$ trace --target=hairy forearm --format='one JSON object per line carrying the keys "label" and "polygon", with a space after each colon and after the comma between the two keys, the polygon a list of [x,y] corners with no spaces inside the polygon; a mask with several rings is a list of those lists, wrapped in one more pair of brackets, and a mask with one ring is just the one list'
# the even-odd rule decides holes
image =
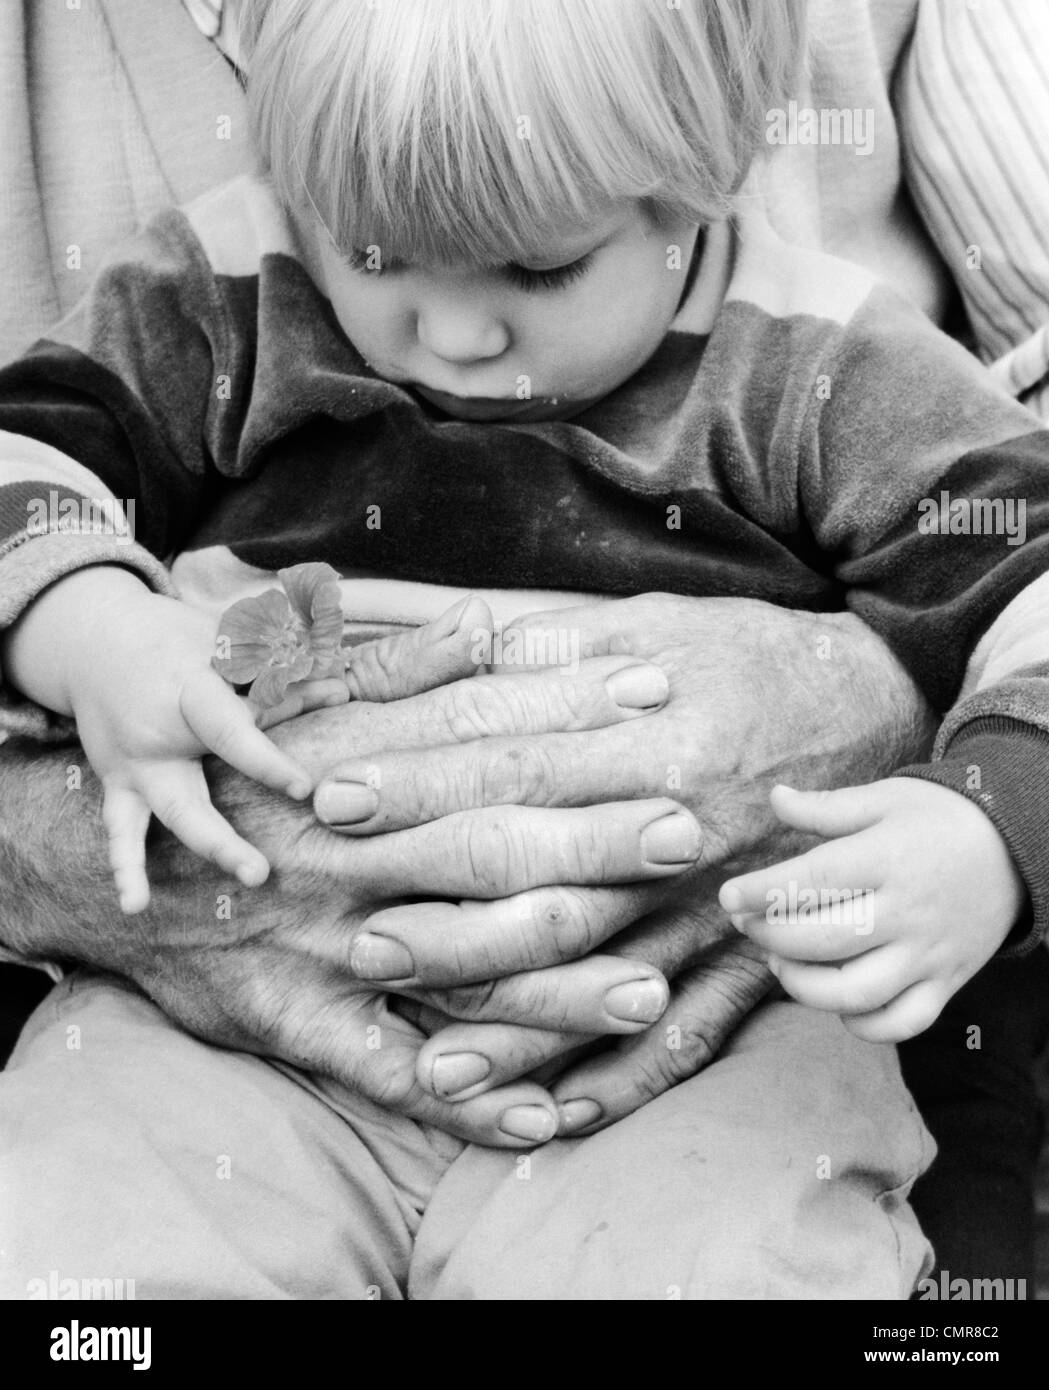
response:
{"label": "hairy forearm", "polygon": [[720,614],[733,620],[717,632],[717,650],[732,655],[703,661],[699,676],[710,723],[700,722],[701,753],[691,780],[696,789],[689,802],[709,836],[707,862],[734,873],[744,872],[751,862],[767,862],[770,849],[780,858],[811,841],[784,827],[772,811],[768,793],[777,782],[810,789],[833,788],[881,779],[897,767],[927,755],[937,722],[911,678],[881,640],[853,615],[788,611],[757,602],[731,609],[727,600]]}
{"label": "hairy forearm", "polygon": [[[813,615],[811,622],[829,637],[828,656],[818,658],[822,664],[834,663],[837,698],[834,726],[827,731],[828,770],[833,780],[826,785],[873,780],[905,763],[926,755],[931,747],[938,721],[924,696],[897,658],[861,620],[850,614],[838,614],[829,622],[827,615]],[[814,699],[820,700],[822,681],[817,678]]]}
{"label": "hairy forearm", "polygon": [[[762,770],[765,779],[803,777],[806,785],[830,787],[878,779],[898,766],[928,753],[937,722],[923,695],[891,651],[862,621],[850,614],[795,613],[779,615],[787,625],[778,639],[793,648],[790,661],[766,667],[767,688],[753,705],[763,719],[782,723],[777,737],[757,740],[755,746],[774,757]],[[758,625],[751,630],[751,638],[769,650],[769,634]],[[788,692],[783,687],[787,679],[794,688]]]}
{"label": "hairy forearm", "polygon": [[72,744],[57,750],[11,739],[0,748],[0,889],[3,899],[0,942],[31,959],[58,959],[72,955],[83,956],[84,943],[110,923],[116,906],[108,875],[104,836],[99,816],[100,790],[78,745]]}

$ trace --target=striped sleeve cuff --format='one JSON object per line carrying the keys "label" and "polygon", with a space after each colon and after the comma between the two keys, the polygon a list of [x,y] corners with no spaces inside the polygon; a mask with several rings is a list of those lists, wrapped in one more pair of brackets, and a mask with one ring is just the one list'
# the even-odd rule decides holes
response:
{"label": "striped sleeve cuff", "polygon": [[992,716],[973,721],[956,734],[942,757],[930,763],[903,767],[892,775],[917,778],[941,785],[966,797],[984,811],[1000,833],[1027,888],[1030,905],[998,953],[1004,957],[1020,957],[1032,951],[1044,938],[1049,921],[1049,735],[1036,727],[1010,719]]}
{"label": "striped sleeve cuff", "polygon": [[[93,565],[118,565],[137,573],[147,585],[155,591],[172,596],[176,594],[167,569],[150,552],[123,536],[61,532],[32,535],[26,532],[9,539],[0,550],[0,630],[10,626],[39,594],[60,578]],[[11,737],[26,738],[41,742],[67,741],[75,734],[72,720],[54,714],[0,683],[0,743]]]}

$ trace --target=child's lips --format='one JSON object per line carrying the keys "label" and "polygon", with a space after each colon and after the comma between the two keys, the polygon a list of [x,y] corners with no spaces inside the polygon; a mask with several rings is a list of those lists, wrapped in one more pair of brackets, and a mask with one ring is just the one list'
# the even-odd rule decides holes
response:
{"label": "child's lips", "polygon": [[573,407],[565,398],[533,397],[525,399],[507,398],[463,397],[415,384],[413,388],[416,393],[450,416],[467,421],[518,421],[559,419],[579,408],[577,403]]}

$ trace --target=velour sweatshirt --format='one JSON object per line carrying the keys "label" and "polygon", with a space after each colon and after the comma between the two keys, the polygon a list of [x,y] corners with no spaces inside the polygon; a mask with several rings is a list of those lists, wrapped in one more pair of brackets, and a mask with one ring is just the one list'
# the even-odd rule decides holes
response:
{"label": "velour sweatshirt", "polygon": [[[755,217],[708,239],[699,275],[655,355],[619,389],[565,422],[472,424],[449,418],[406,387],[379,379],[357,352],[312,275],[296,233],[264,181],[248,174],[185,207],[164,212],[109,258],[72,314],[0,375],[0,626],[11,623],[48,583],[88,563],[120,563],[156,588],[215,609],[268,586],[277,568],[324,560],[344,574],[347,617],[376,619],[384,581],[401,594],[420,580],[465,589],[538,589],[625,595],[660,589],[693,596],[746,596],[793,608],[857,613],[893,650],[943,718],[931,762],[901,770],[956,790],[981,806],[1002,833],[1029,890],[1033,918],[1019,951],[1041,939],[1049,910],[1049,431],[993,384],[982,365],[859,267],[785,244]],[[3,690],[3,727],[27,736],[68,733],[70,727]],[[134,540],[113,521],[134,518]]]}

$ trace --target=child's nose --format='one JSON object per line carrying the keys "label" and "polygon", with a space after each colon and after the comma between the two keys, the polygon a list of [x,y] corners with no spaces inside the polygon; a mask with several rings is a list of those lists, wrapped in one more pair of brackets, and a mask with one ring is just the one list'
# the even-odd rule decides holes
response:
{"label": "child's nose", "polygon": [[445,303],[426,306],[419,310],[417,318],[417,336],[422,346],[442,360],[460,365],[497,357],[505,351],[509,342],[509,334],[505,325],[497,317],[466,305]]}

